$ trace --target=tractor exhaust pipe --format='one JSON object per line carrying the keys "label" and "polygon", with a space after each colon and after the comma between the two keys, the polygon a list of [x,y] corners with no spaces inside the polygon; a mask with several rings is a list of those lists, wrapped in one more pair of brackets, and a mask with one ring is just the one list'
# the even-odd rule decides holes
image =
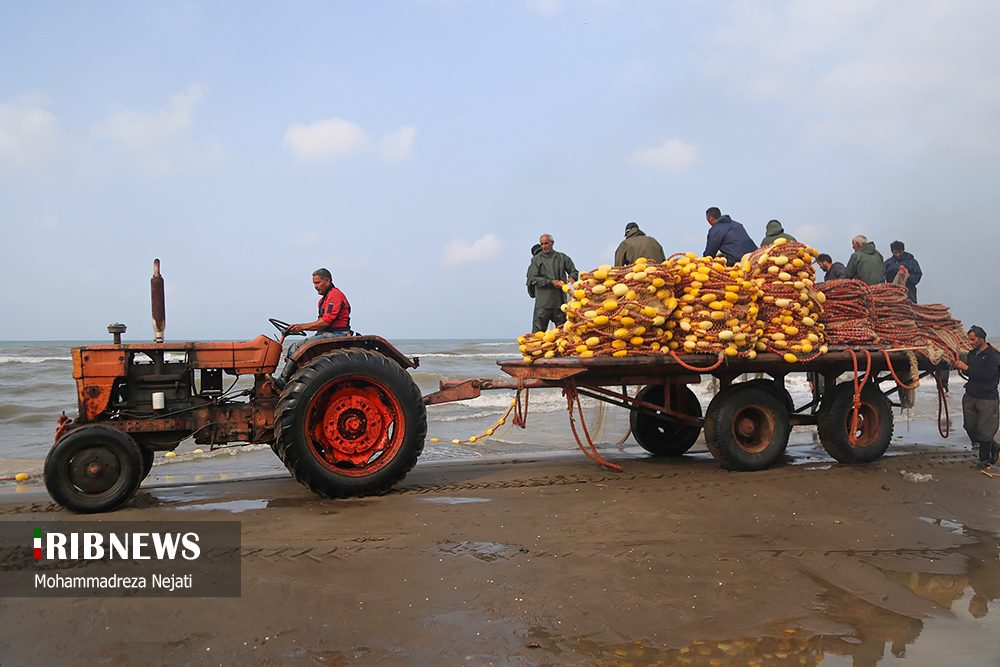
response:
{"label": "tractor exhaust pipe", "polygon": [[164,334],[166,321],[164,291],[164,284],[162,276],[160,274],[160,259],[154,259],[153,268],[153,275],[151,279],[151,288],[152,318],[154,334],[154,342],[159,343],[164,342]]}

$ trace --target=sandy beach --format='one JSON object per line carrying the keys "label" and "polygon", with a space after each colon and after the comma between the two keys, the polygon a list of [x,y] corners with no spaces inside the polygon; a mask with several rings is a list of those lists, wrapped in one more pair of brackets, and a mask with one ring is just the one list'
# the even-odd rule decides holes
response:
{"label": "sandy beach", "polygon": [[[782,465],[756,474],[724,472],[704,450],[672,462],[628,451],[607,457],[624,466],[622,474],[601,469],[578,453],[421,464],[387,496],[341,501],[318,499],[287,476],[204,484],[153,484],[108,519],[133,521],[229,519],[242,524],[242,595],[239,599],[85,598],[0,600],[0,664],[367,665],[930,665],[997,665],[1000,622],[1000,562],[997,551],[1000,481],[969,469],[972,454],[960,432],[945,442],[926,428],[902,435],[883,460],[863,466],[835,465],[803,436]],[[83,519],[53,507],[41,487],[0,493],[0,520]]]}

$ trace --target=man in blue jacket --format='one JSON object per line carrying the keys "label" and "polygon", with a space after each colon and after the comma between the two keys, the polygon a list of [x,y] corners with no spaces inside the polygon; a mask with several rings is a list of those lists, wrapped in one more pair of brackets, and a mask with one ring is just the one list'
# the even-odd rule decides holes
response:
{"label": "man in blue jacket", "polygon": [[731,219],[729,215],[722,215],[720,209],[716,207],[712,207],[706,210],[707,221],[711,227],[708,233],[704,256],[712,257],[722,253],[730,266],[737,264],[745,254],[754,252],[758,247],[751,239],[742,224]]}
{"label": "man in blue jacket", "polygon": [[[891,256],[884,262],[886,282],[899,282],[906,285],[908,299],[916,304],[916,287],[922,276],[922,272],[918,262],[911,253],[905,252],[905,246],[903,242],[897,240],[890,244]],[[897,274],[902,274],[902,278],[897,281]],[[902,282],[905,277],[905,283]]]}

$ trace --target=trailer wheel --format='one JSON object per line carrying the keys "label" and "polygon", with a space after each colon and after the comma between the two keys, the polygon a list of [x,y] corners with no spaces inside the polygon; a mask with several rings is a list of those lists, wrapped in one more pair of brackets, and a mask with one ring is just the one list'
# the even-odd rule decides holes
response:
{"label": "trailer wheel", "polygon": [[779,388],[773,381],[765,378],[750,379],[742,384],[763,387],[773,392],[783,401],[787,409],[790,415],[794,410],[794,403],[792,398],[786,387],[783,385]]}
{"label": "trailer wheel", "polygon": [[837,461],[843,463],[865,463],[877,460],[884,454],[890,443],[893,431],[893,417],[889,401],[874,384],[867,383],[861,391],[856,433],[857,441],[853,446],[849,438],[853,423],[853,412],[854,387],[852,382],[842,382],[826,395],[817,416],[817,429],[821,443],[826,451]]}
{"label": "trailer wheel", "polygon": [[790,431],[788,412],[782,399],[771,389],[752,383],[742,383],[732,385],[721,391],[713,398],[707,410],[704,426],[706,441],[710,451],[724,468],[741,471],[763,470],[770,467],[781,457],[786,448]]}
{"label": "trailer wheel", "polygon": [[76,429],[63,436],[48,453],[44,466],[46,488],[56,502],[73,512],[90,513],[110,511],[118,508],[131,498],[141,483],[143,468],[142,454],[139,447],[130,436],[114,429],[99,425],[88,425]]}
{"label": "trailer wheel", "polygon": [[[681,456],[694,445],[701,431],[701,427],[684,424],[674,420],[670,416],[660,413],[658,417],[640,410],[631,410],[630,415],[630,426],[637,443],[644,449],[655,456]],[[670,409],[699,418],[703,415],[701,406],[693,391],[686,385],[674,385],[670,395]],[[664,405],[665,390],[663,385],[649,385],[642,388],[636,395],[636,399],[657,405]]]}
{"label": "trailer wheel", "polygon": [[275,450],[295,479],[320,496],[341,498],[385,493],[412,469],[422,451],[426,432],[426,412],[419,389],[409,375],[397,364],[380,354],[358,349],[334,351],[318,356],[297,371],[283,391],[277,405]]}

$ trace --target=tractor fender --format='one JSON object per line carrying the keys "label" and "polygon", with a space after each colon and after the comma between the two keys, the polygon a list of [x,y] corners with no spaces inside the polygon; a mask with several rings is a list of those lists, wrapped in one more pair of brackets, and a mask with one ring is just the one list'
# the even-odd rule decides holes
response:
{"label": "tractor fender", "polygon": [[384,339],[378,336],[355,335],[340,337],[326,337],[308,341],[299,346],[290,359],[302,367],[312,359],[328,352],[348,348],[363,349],[381,354],[406,369],[419,367],[419,359],[415,357],[412,360],[397,350],[394,346]]}

